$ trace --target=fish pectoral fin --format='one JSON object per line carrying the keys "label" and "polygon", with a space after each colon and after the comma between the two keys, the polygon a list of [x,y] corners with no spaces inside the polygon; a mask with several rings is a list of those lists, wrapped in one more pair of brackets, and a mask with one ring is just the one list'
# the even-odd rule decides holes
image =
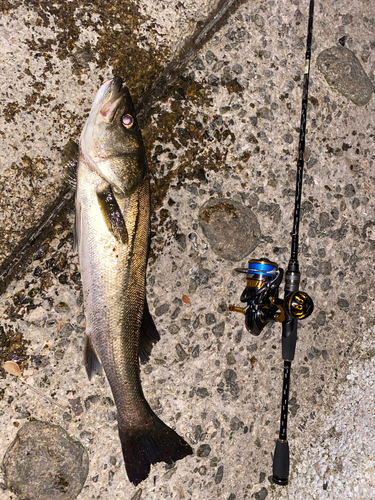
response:
{"label": "fish pectoral fin", "polygon": [[159,340],[160,340],[160,336],[158,332],[153,319],[149,311],[148,304],[146,298],[145,302],[139,342],[139,357],[142,364],[145,364],[149,359],[153,345]]}
{"label": "fish pectoral fin", "polygon": [[80,240],[81,226],[81,204],[80,202],[76,202],[76,206],[75,219],[73,231],[73,250],[78,253],[79,244]]}
{"label": "fish pectoral fin", "polygon": [[101,374],[102,370],[102,366],[100,361],[95,351],[90,338],[87,334],[85,338],[84,359],[84,363],[87,373],[89,380],[91,380],[92,376],[96,374]]}
{"label": "fish pectoral fin", "polygon": [[128,244],[128,234],[124,218],[110,185],[107,185],[103,190],[97,191],[97,196],[102,214],[105,222],[109,231],[113,233],[116,238],[124,244]]}

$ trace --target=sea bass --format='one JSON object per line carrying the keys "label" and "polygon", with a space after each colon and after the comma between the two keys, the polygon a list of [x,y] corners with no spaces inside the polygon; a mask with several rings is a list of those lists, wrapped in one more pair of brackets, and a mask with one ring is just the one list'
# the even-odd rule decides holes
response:
{"label": "sea bass", "polygon": [[170,464],[192,453],[192,449],[177,433],[162,422],[151,409],[143,394],[140,378],[139,357],[143,363],[148,360],[153,343],[160,338],[149,311],[145,295],[145,278],[149,245],[150,203],[149,176],[141,134],[128,89],[123,86],[121,78],[116,77],[100,86],[80,139],[80,150],[77,175],[75,237],[75,247],[78,251],[83,288],[86,324],[85,364],[89,379],[103,367],[111,388],[118,412],[118,426],[126,470],[130,481],[136,485],[148,477],[151,464],[163,461]]}

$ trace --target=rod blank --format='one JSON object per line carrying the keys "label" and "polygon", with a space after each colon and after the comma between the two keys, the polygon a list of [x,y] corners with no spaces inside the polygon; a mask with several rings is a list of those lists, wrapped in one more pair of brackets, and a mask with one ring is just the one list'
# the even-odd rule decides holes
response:
{"label": "rod blank", "polygon": [[[285,301],[291,292],[299,289],[300,276],[298,258],[299,229],[302,189],[305,143],[309,78],[310,66],[313,22],[314,4],[314,0],[310,0],[307,41],[307,47],[305,59],[305,68],[302,103],[299,144],[297,167],[295,203],[291,248],[291,255],[286,274]],[[283,322],[282,343],[282,351],[284,362],[283,393],[282,398],[279,437],[276,443],[273,464],[273,483],[280,485],[287,485],[289,480],[289,468],[290,464],[289,453],[289,446],[287,438],[287,427],[289,394],[291,363],[294,358],[297,336],[297,320],[292,318],[288,318]]]}

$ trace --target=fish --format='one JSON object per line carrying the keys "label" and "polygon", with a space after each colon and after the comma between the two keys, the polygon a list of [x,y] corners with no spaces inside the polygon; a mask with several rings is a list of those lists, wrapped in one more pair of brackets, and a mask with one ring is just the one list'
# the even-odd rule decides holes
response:
{"label": "fish", "polygon": [[142,137],[129,91],[120,77],[115,77],[101,85],[96,95],[90,113],[80,136],[75,205],[74,247],[78,253],[82,283],[86,324],[84,362],[89,380],[103,369],[108,380],[117,409],[118,429],[126,471],[130,482],[137,485],[148,477],[151,465],[161,461],[171,464],[193,453],[189,444],[154,413],[144,396],[140,378],[140,360],[143,364],[149,359],[152,347],[160,338],[146,301],[146,271],[150,240],[150,191],[149,174]]}

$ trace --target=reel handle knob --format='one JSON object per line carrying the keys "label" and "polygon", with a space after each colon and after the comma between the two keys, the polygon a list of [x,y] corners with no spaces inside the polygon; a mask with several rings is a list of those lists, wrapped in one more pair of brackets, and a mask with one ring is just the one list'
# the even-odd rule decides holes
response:
{"label": "reel handle knob", "polygon": [[238,307],[234,305],[229,305],[229,311],[234,312],[238,312],[244,314],[246,314],[246,312],[245,308],[241,307]]}

